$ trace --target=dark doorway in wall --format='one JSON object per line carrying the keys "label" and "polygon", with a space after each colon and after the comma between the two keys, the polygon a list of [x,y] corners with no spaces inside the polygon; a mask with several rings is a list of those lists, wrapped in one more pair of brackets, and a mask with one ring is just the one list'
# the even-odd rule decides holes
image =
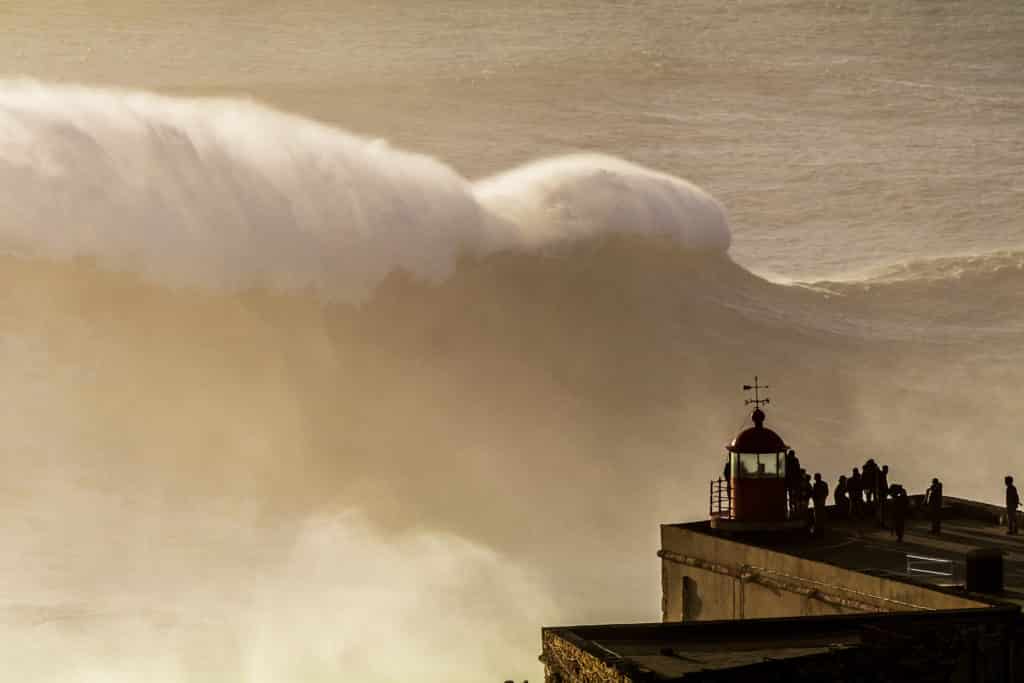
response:
{"label": "dark doorway in wall", "polygon": [[696,581],[692,578],[688,576],[683,578],[681,596],[682,601],[681,618],[683,621],[694,620],[698,619],[702,608],[702,602],[699,593]]}

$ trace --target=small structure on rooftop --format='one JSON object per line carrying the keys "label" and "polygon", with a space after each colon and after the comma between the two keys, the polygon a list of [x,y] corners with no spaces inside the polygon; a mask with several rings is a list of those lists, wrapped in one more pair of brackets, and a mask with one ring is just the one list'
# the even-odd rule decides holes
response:
{"label": "small structure on rooftop", "polygon": [[741,431],[726,447],[726,464],[723,478],[710,482],[710,515],[712,528],[739,531],[765,531],[791,529],[804,525],[804,519],[789,519],[787,500],[787,454],[789,447],[779,434],[763,425],[767,416],[760,406],[770,404],[770,398],[760,396],[760,390],[767,389],[768,385],[760,385],[757,375],[753,385],[744,385],[744,391],[754,391],[754,398],[745,400],[745,404],[754,406],[751,419],[754,425]]}

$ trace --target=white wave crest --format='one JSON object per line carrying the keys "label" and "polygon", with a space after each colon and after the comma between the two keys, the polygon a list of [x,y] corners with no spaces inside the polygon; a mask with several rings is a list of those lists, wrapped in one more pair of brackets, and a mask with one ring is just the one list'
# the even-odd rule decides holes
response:
{"label": "white wave crest", "polygon": [[475,191],[481,203],[518,230],[518,241],[529,246],[539,246],[559,241],[585,238],[611,233],[670,236],[688,249],[724,252],[729,249],[731,237],[724,209],[713,197],[689,182],[611,157],[588,154],[542,160],[479,182]]}
{"label": "white wave crest", "polygon": [[723,210],[711,197],[684,181],[603,156],[546,160],[474,185],[440,162],[247,101],[180,99],[145,93],[17,81],[0,82],[0,253],[40,259],[92,259],[102,268],[137,273],[165,285],[222,289],[268,288],[277,291],[312,290],[329,299],[358,301],[392,270],[401,269],[434,281],[450,273],[459,255],[539,246],[558,241],[612,232],[672,235],[688,248],[728,249],[729,233]]}

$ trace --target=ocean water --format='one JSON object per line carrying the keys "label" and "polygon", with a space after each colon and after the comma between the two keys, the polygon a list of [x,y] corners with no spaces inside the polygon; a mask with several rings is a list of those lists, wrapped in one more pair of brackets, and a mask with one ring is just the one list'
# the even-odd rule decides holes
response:
{"label": "ocean water", "polygon": [[596,3],[96,2],[13,3],[0,10],[0,280],[0,342],[6,386],[0,416],[7,456],[0,500],[2,660],[24,681],[349,681],[537,679],[540,625],[658,620],[657,523],[704,516],[707,482],[721,471],[721,447],[747,420],[739,386],[757,374],[772,386],[768,421],[829,481],[872,456],[913,492],[938,475],[949,495],[999,500],[1003,474],[1016,472],[1024,271],[1021,35],[1024,11],[1017,3],[870,2]]}

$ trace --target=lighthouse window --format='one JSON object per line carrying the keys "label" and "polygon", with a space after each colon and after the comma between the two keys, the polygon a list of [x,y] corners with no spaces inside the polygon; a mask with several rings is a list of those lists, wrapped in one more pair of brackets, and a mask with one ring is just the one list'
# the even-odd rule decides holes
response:
{"label": "lighthouse window", "polygon": [[759,476],[770,477],[778,477],[778,459],[776,454],[762,454],[758,456]]}
{"label": "lighthouse window", "polygon": [[741,471],[745,478],[754,478],[758,476],[758,455],[754,454],[740,454],[739,458],[741,466]]}
{"label": "lighthouse window", "polygon": [[747,478],[777,478],[781,476],[780,467],[780,459],[778,454],[772,453],[770,454],[739,454],[738,458],[739,462],[741,475]]}

